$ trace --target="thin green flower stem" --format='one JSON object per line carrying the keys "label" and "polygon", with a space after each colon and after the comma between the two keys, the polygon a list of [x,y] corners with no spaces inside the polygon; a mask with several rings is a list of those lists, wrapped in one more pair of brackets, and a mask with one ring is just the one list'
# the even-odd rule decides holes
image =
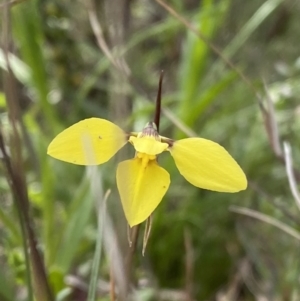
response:
{"label": "thin green flower stem", "polygon": [[[27,245],[27,236],[25,226],[24,216],[23,216],[19,200],[14,195],[14,203],[16,207],[20,225],[22,236],[22,245],[25,258],[26,274],[26,280],[28,292],[28,300],[32,301],[34,300],[33,293],[32,284],[30,263],[29,254],[29,249]],[[7,171],[7,177],[12,176],[13,172],[11,164],[5,148],[4,140],[3,138],[1,124],[0,125],[0,149],[2,153],[4,163],[6,167]],[[14,191],[13,182],[8,180],[9,185],[12,192]]]}
{"label": "thin green flower stem", "polygon": [[105,194],[105,195],[99,207],[98,212],[97,223],[98,221],[97,234],[96,245],[94,257],[92,267],[91,277],[89,287],[87,301],[96,301],[97,286],[99,270],[101,255],[103,236],[103,230],[105,221],[106,203],[107,200],[111,192],[110,188]]}
{"label": "thin green flower stem", "polygon": [[126,259],[126,270],[125,268],[126,274],[126,281],[127,285],[126,290],[128,291],[130,285],[129,285],[132,278],[132,270],[133,258],[137,247],[137,243],[140,229],[140,224],[130,229],[131,230],[129,234],[130,240],[130,247],[129,247]]}

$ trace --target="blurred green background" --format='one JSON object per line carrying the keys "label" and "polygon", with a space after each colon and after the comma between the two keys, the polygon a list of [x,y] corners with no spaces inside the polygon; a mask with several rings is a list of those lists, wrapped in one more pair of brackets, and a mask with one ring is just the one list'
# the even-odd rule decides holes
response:
{"label": "blurred green background", "polygon": [[[161,118],[161,135],[180,139],[192,134],[218,142],[237,160],[247,175],[249,186],[246,191],[235,194],[224,194],[197,189],[182,178],[168,154],[160,156],[160,163],[171,175],[171,185],[163,201],[154,213],[152,229],[145,256],[141,254],[144,225],[141,229],[136,251],[131,264],[132,281],[131,300],[214,300],[218,301],[279,300],[299,300],[300,245],[299,240],[269,223],[235,212],[233,206],[248,208],[267,215],[295,232],[300,230],[300,213],[290,189],[282,153],[275,153],[270,140],[270,119],[275,117],[278,128],[280,146],[285,140],[291,144],[295,170],[300,169],[300,38],[300,2],[296,0],[201,0],[168,0],[168,4],[212,42],[253,84],[253,90],[202,40],[155,1],[143,0],[64,1],[28,0],[10,6],[10,63],[17,82],[15,100],[21,111],[22,129],[22,158],[30,204],[31,221],[37,238],[37,246],[43,257],[48,278],[56,300],[87,300],[88,288],[93,280],[97,280],[97,300],[114,300],[109,287],[114,277],[117,290],[126,276],[118,267],[125,266],[128,249],[126,223],[116,187],[115,172],[118,161],[134,156],[133,148],[125,147],[116,158],[94,170],[57,161],[46,155],[47,144],[64,128],[84,118],[99,117],[108,119],[130,131],[138,131],[152,118],[160,70],[164,69],[163,100],[164,113]],[[5,173],[5,167],[0,166],[0,301],[29,300],[26,278],[26,264],[18,215]],[[3,87],[0,96],[0,115],[2,132],[10,134],[11,128],[7,112],[6,97]],[[102,196],[109,188],[112,192],[107,201],[106,218],[100,225],[103,229],[102,239],[98,234],[97,213]],[[103,250],[99,266],[94,259],[96,241]],[[6,67],[4,48],[1,48],[0,57],[3,81]],[[99,39],[107,44],[108,55],[98,46]],[[95,262],[99,272],[98,276],[90,276]],[[1,17],[3,28],[7,26],[5,17]],[[260,100],[255,96],[254,89],[262,95]],[[102,31],[96,38],[99,25]]]}

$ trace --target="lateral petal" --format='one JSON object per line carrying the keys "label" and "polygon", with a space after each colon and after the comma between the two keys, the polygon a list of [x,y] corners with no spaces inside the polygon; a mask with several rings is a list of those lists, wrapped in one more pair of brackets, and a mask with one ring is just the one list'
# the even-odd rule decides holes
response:
{"label": "lateral petal", "polygon": [[158,165],[155,160],[148,161],[148,164],[142,164],[143,159],[135,157],[136,158],[119,163],[117,170],[117,184],[121,200],[125,215],[130,227],[132,227],[146,220],[160,203],[168,188],[170,183],[170,177],[167,171]]}
{"label": "lateral petal", "polygon": [[96,165],[104,163],[110,159],[121,148],[127,143],[126,133],[116,125],[108,120],[97,118],[90,118],[81,121],[69,127],[55,137],[48,147],[47,154],[57,159],[67,162],[80,165]]}
{"label": "lateral petal", "polygon": [[246,189],[247,185],[247,180],[244,173],[238,164],[224,148],[218,144],[212,141],[200,138],[189,138],[174,142],[173,146],[169,149],[177,167],[185,179],[195,186],[205,189],[222,192],[237,192]]}

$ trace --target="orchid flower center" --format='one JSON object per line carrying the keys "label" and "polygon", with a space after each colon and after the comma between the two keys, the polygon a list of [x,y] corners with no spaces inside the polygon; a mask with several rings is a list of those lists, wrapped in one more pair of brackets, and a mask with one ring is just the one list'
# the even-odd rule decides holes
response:
{"label": "orchid flower center", "polygon": [[129,141],[134,147],[138,154],[139,153],[149,155],[149,160],[151,160],[155,159],[157,155],[167,150],[169,146],[167,143],[161,142],[161,137],[158,133],[155,124],[152,122],[148,122],[150,123],[147,123],[142,132],[139,133],[136,137],[134,136],[130,136]]}

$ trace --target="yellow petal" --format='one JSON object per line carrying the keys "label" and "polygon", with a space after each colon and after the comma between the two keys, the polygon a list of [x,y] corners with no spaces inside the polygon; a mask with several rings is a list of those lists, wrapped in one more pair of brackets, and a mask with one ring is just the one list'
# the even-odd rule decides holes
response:
{"label": "yellow petal", "polygon": [[181,174],[192,184],[198,187],[210,190],[222,192],[237,192],[246,189],[247,185],[247,180],[245,174],[237,163],[223,147],[212,141],[200,138],[189,138],[174,142],[173,146],[169,149]]}
{"label": "yellow petal", "polygon": [[132,143],[136,151],[150,155],[156,155],[161,153],[166,150],[167,150],[168,146],[168,144],[155,139],[155,137],[151,136],[136,137],[132,136],[131,136],[129,141]]}
{"label": "yellow petal", "polygon": [[121,162],[118,166],[117,171],[117,184],[126,218],[131,227],[145,221],[160,203],[168,188],[170,183],[170,177],[167,171],[160,167],[156,162],[156,160],[152,160],[148,161],[148,164],[142,164],[142,159],[136,157],[134,159]]}
{"label": "yellow petal", "polygon": [[104,119],[94,118],[90,118],[81,121],[71,126],[56,136],[50,144],[47,151],[48,155],[60,160],[79,165],[96,165],[101,164],[107,161],[121,148],[127,143],[126,133],[116,125]]}

